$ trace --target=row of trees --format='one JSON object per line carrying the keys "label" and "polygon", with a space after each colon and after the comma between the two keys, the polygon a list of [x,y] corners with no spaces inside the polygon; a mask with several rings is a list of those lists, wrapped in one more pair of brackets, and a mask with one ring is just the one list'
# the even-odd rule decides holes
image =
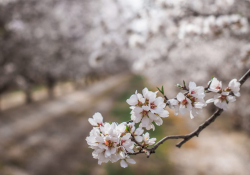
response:
{"label": "row of trees", "polygon": [[[242,0],[210,0],[206,1],[198,0],[125,0],[98,0],[94,1],[86,0],[44,0],[40,1],[32,0],[6,0],[1,2],[0,7],[0,94],[12,88],[22,88],[29,97],[31,87],[37,84],[46,84],[50,90],[58,81],[71,80],[78,80],[88,75],[111,74],[126,70],[139,71],[151,78],[154,83],[162,84],[167,78],[168,84],[174,84],[177,76],[187,80],[191,77],[198,82],[211,77],[220,75],[226,81],[233,77],[238,77],[249,68],[250,64],[249,58],[250,54],[250,30],[249,26],[250,18],[250,1]],[[242,119],[243,123],[250,123]]]}
{"label": "row of trees", "polygon": [[[106,74],[115,73],[124,70],[126,65],[122,59],[117,59],[111,63],[107,61],[103,62],[103,66],[96,65],[89,61],[90,51],[92,46],[88,41],[87,35],[92,31],[92,25],[91,16],[94,12],[93,9],[89,9],[90,3],[89,1],[76,0],[72,1],[50,0],[37,1],[31,0],[20,0],[16,1],[3,1],[0,5],[0,94],[14,88],[22,89],[26,94],[26,102],[32,102],[31,91],[32,87],[38,84],[45,84],[48,88],[50,97],[53,97],[53,88],[58,81],[64,81],[68,80],[79,81],[84,77],[88,78]],[[117,63],[123,62],[119,68]],[[101,60],[102,55],[98,55]],[[112,68],[112,66],[117,68]]]}

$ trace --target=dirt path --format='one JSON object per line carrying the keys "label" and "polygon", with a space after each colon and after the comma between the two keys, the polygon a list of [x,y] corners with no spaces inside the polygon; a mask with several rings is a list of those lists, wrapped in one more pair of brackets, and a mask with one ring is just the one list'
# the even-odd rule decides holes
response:
{"label": "dirt path", "polygon": [[227,131],[218,126],[218,121],[215,121],[215,123],[207,128],[200,134],[198,138],[194,138],[185,145],[180,149],[174,147],[170,152],[170,159],[175,166],[177,174],[190,175],[213,175],[217,174],[224,175],[245,175],[249,174],[250,168],[250,139],[248,135],[241,132],[231,131]]}
{"label": "dirt path", "polygon": [[[86,119],[93,115],[93,111],[97,110],[103,113],[108,112],[112,105],[112,100],[109,95],[110,90],[119,91],[126,83],[130,76],[128,75],[118,75],[96,84],[83,91],[76,92],[55,100],[39,105],[34,108],[34,106],[20,108],[16,110],[9,111],[1,115],[3,119],[0,128],[0,163],[3,168],[0,168],[0,174],[27,175],[58,175],[56,174],[65,175],[71,174],[75,171],[83,166],[80,162],[84,162],[86,151],[92,151],[85,148],[86,146],[85,139],[91,128]],[[91,159],[90,162],[95,160]]]}

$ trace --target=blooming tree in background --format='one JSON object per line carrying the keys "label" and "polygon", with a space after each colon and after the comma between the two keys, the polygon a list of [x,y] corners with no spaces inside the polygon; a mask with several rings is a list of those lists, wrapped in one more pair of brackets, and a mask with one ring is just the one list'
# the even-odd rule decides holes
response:
{"label": "blooming tree in background", "polygon": [[[131,108],[131,119],[143,129],[154,129],[155,125],[161,125],[163,120],[168,114],[166,106],[175,110],[175,115],[189,112],[191,118],[199,115],[209,102],[213,102],[216,106],[225,110],[228,102],[234,101],[235,97],[239,96],[237,84],[234,79],[229,85],[227,90],[222,88],[219,83],[222,92],[214,86],[219,82],[214,79],[209,89],[197,86],[202,81],[209,78],[213,75],[222,75],[220,80],[227,81],[233,77],[238,76],[249,68],[250,62],[250,0],[244,0],[153,0],[94,0],[44,0],[40,1],[24,0],[1,0],[0,5],[0,95],[16,88],[23,90],[27,96],[27,102],[31,101],[31,90],[35,85],[46,84],[51,93],[54,86],[59,81],[77,80],[90,75],[111,75],[118,72],[132,71],[144,74],[156,84],[164,84],[164,80],[173,85],[176,75],[193,77],[198,84],[190,83],[186,88],[187,94],[179,93],[172,99],[164,99],[157,97],[155,93],[144,89],[141,95],[137,93],[127,101]],[[231,109],[237,112],[240,117],[240,127],[250,132],[250,123],[249,114],[244,103],[249,97],[243,96],[240,103]],[[214,97],[205,101],[204,96],[207,91],[215,93]],[[140,104],[134,103],[138,97]]]}
{"label": "blooming tree in background", "polygon": [[[250,75],[250,69],[238,82],[237,79],[232,79],[228,84],[227,88],[223,89],[221,81],[214,77],[208,84],[206,88],[202,86],[196,86],[196,82],[190,82],[188,88],[186,86],[183,80],[183,86],[177,84],[178,87],[186,92],[179,92],[176,97],[172,99],[168,99],[164,93],[164,88],[159,89],[160,93],[165,97],[157,96],[158,91],[154,92],[150,91],[146,88],[142,89],[142,94],[136,92],[126,101],[131,107],[131,120],[119,124],[114,122],[112,123],[103,122],[103,116],[99,113],[95,113],[93,117],[88,119],[93,128],[86,140],[90,148],[95,149],[92,153],[93,157],[98,160],[98,164],[106,163],[110,161],[113,163],[120,160],[121,167],[126,168],[128,163],[133,164],[137,163],[129,156],[144,153],[149,157],[150,154],[155,152],[158,146],[168,139],[184,139],[176,147],[180,147],[187,141],[193,137],[199,135],[199,133],[219,116],[223,110],[227,110],[229,103],[233,102],[236,100],[235,96],[240,97],[240,87]],[[189,111],[191,119],[202,112],[202,108],[206,106],[206,103],[210,103],[214,101],[214,105],[218,107],[218,110],[203,124],[195,131],[188,135],[172,136],[167,136],[157,143],[155,144],[156,138],[150,138],[149,133],[144,131],[152,129],[155,130],[154,123],[159,126],[163,123],[162,117],[163,118],[169,117],[169,113],[166,109],[166,106],[175,109],[175,116],[179,111],[182,115]],[[216,93],[212,99],[209,99],[205,102],[204,98],[206,93]],[[140,125],[137,127],[136,123]]]}

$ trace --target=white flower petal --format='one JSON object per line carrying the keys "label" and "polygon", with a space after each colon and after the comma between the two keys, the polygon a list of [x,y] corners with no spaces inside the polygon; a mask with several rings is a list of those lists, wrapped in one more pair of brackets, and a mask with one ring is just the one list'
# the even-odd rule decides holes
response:
{"label": "white flower petal", "polygon": [[159,126],[163,124],[163,121],[160,117],[156,120],[155,121],[156,125],[158,125]]}
{"label": "white flower petal", "polygon": [[97,126],[97,122],[92,118],[89,118],[88,120],[91,125],[93,126]]}
{"label": "white flower petal", "polygon": [[194,82],[189,82],[189,88],[190,90],[196,88],[196,83]]}
{"label": "white flower petal", "polygon": [[234,92],[234,95],[238,97],[240,97],[240,92]]}
{"label": "white flower petal", "polygon": [[192,111],[190,111],[190,118],[193,119],[194,117]]}
{"label": "white flower petal", "polygon": [[160,116],[160,117],[164,118],[169,116],[169,112],[166,110],[163,111],[163,112],[159,114]]}
{"label": "white flower petal", "polygon": [[212,99],[208,99],[206,102],[206,103],[210,103],[214,102],[214,101],[213,97]]}
{"label": "white flower petal", "polygon": [[120,165],[122,165],[120,166],[124,168],[128,167],[128,164],[124,161],[126,160],[121,160]]}
{"label": "white flower petal", "polygon": [[141,128],[137,128],[134,134],[136,135],[140,135],[145,131]]}
{"label": "white flower petal", "polygon": [[145,117],[142,118],[142,122],[141,122],[143,127],[147,127],[149,124],[149,118],[145,116]]}
{"label": "white flower petal", "polygon": [[127,161],[127,162],[131,164],[136,164],[135,160],[130,158],[129,158],[125,160]]}
{"label": "white flower petal", "polygon": [[148,88],[145,87],[142,91],[143,96],[145,97],[149,91],[148,92]]}
{"label": "white flower petal", "polygon": [[143,138],[142,136],[135,136],[136,141],[138,142],[142,142]]}
{"label": "white flower petal", "polygon": [[151,120],[157,120],[158,116],[150,112],[149,111],[148,116],[149,116]]}
{"label": "white flower petal", "polygon": [[177,95],[177,100],[180,101],[184,100],[185,98],[184,93],[183,95],[180,91]]}
{"label": "white flower petal", "polygon": [[94,120],[98,123],[103,123],[103,118],[101,114],[101,113],[98,112],[93,115]]}
{"label": "white flower petal", "polygon": [[134,94],[135,95],[131,95],[131,97],[125,101],[128,103],[128,104],[133,106],[137,104],[138,102],[137,96]]}

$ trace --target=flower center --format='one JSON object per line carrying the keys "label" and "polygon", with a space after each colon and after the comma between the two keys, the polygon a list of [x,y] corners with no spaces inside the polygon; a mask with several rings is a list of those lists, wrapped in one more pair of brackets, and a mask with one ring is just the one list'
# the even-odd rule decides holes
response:
{"label": "flower center", "polygon": [[223,101],[227,100],[227,96],[225,95],[221,95],[219,99],[222,101]]}
{"label": "flower center", "polygon": [[150,104],[151,109],[155,109],[157,107],[153,102],[151,103]]}
{"label": "flower center", "polygon": [[230,92],[231,90],[228,86],[225,90],[225,91]]}
{"label": "flower center", "polygon": [[192,92],[191,90],[191,94],[195,94],[195,93],[194,89]]}
{"label": "flower center", "polygon": [[186,98],[182,101],[182,105],[186,106],[188,104],[188,100],[187,102]]}
{"label": "flower center", "polygon": [[215,90],[216,89],[221,89],[220,86],[216,86]]}
{"label": "flower center", "polygon": [[103,124],[101,123],[97,123],[98,127],[103,126]]}
{"label": "flower center", "polygon": [[105,140],[105,145],[109,147],[109,148],[113,146],[113,142],[110,140]]}
{"label": "flower center", "polygon": [[143,116],[147,116],[149,111],[143,110],[142,113]]}
{"label": "flower center", "polygon": [[125,140],[121,140],[121,144],[122,146],[124,142],[127,142]]}
{"label": "flower center", "polygon": [[140,108],[141,106],[142,108],[143,104],[142,102],[138,100],[138,104],[137,104]]}

